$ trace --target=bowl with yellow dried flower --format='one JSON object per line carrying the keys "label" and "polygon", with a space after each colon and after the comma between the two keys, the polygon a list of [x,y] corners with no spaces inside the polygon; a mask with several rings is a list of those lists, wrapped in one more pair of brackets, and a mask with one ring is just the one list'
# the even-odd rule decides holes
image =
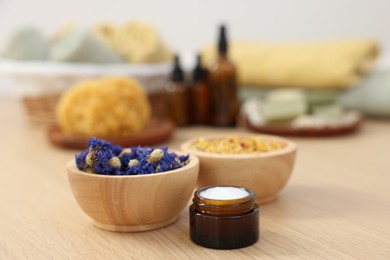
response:
{"label": "bowl with yellow dried flower", "polygon": [[111,231],[127,232],[144,231],[164,227],[176,221],[187,204],[196,185],[199,167],[199,162],[196,156],[186,154],[163,147],[158,148],[146,147],[133,147],[123,148],[97,138],[91,138],[87,149],[78,154],[67,165],[68,178],[75,198],[82,210],[91,218],[96,226]]}
{"label": "bowl with yellow dried flower", "polygon": [[198,181],[198,187],[213,185],[233,185],[246,187],[251,189],[256,193],[257,203],[263,204],[271,201],[275,199],[277,194],[286,184],[293,170],[297,148],[296,144],[287,139],[275,136],[265,135],[255,135],[243,133],[234,135],[215,135],[198,137],[187,141],[181,145],[182,151],[198,157],[200,162],[200,167]]}

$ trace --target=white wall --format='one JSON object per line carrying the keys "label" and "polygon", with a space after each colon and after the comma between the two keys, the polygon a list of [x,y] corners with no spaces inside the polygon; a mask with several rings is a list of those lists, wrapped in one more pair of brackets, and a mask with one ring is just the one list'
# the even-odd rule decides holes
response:
{"label": "white wall", "polygon": [[194,52],[205,43],[213,42],[216,37],[217,25],[223,21],[229,26],[229,36],[236,38],[247,38],[271,41],[298,40],[314,40],[359,37],[373,37],[378,39],[382,45],[384,52],[390,51],[390,0],[244,0],[240,1],[220,0],[163,0],[159,1],[145,0],[65,0],[61,1],[49,0],[0,0],[0,48],[3,44],[8,34],[19,25],[34,24],[47,33],[52,32],[68,21],[72,21],[86,26],[102,21],[123,22],[134,19],[140,19],[153,23],[159,30],[168,43],[178,52]]}

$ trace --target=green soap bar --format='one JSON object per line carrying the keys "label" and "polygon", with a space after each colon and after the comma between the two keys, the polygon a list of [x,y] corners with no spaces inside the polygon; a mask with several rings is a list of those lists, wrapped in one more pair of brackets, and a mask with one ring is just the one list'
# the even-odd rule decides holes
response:
{"label": "green soap bar", "polygon": [[316,115],[326,117],[338,118],[338,117],[342,116],[343,112],[343,106],[337,103],[332,103],[334,104],[322,105],[315,106],[311,109],[313,109],[313,114]]}
{"label": "green soap bar", "polygon": [[263,116],[266,121],[271,121],[288,120],[293,119],[297,117],[306,113],[307,109],[307,105],[306,101],[305,96],[301,91],[295,90],[276,90],[272,91],[268,94],[262,107]]}
{"label": "green soap bar", "polygon": [[102,41],[85,29],[77,28],[72,31],[65,36],[53,45],[50,51],[50,59],[56,61],[78,62],[95,63],[117,63],[121,62],[120,56],[112,50]]}
{"label": "green soap bar", "polygon": [[321,104],[329,104],[333,103],[337,101],[340,95],[340,91],[328,90],[314,90],[312,91],[305,91],[306,95],[307,101],[310,107],[315,106]]}
{"label": "green soap bar", "polygon": [[30,27],[22,27],[15,31],[11,36],[6,43],[3,51],[2,56],[6,58],[18,60],[45,60],[47,56],[49,48],[49,44],[43,35],[36,28]]}
{"label": "green soap bar", "polygon": [[259,88],[251,87],[240,86],[238,90],[238,96],[241,101],[245,100],[249,98],[257,97],[258,98],[263,99],[268,91],[268,89],[263,89]]}

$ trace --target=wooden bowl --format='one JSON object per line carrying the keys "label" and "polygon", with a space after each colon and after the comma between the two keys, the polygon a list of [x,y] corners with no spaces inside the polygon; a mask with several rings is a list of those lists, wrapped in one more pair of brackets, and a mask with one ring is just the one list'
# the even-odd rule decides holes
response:
{"label": "wooden bowl", "polygon": [[[296,144],[284,138],[267,135],[255,135],[265,139],[282,143],[283,148],[279,150],[270,152],[254,154],[221,154],[204,152],[192,147],[192,145],[197,138],[192,139],[182,144],[181,149],[185,152],[198,157],[200,162],[200,167],[198,181],[198,187],[213,185],[234,185],[246,187],[252,189],[256,194],[256,203],[263,204],[269,202],[275,199],[277,194],[286,184],[291,174],[294,165],[297,148]],[[210,136],[202,136],[202,138],[209,139],[228,137],[225,135],[214,135]],[[252,134],[238,134],[235,136],[244,137],[255,136]]]}
{"label": "wooden bowl", "polygon": [[170,171],[145,175],[121,176],[114,176],[94,174],[80,171],[75,164],[75,160],[71,160],[67,165],[68,178],[74,195],[81,208],[87,215],[93,219],[93,223],[98,227],[106,230],[124,232],[144,231],[164,227],[176,221],[191,197],[195,188],[199,169],[199,160],[194,156],[190,156],[190,161],[185,167]]}

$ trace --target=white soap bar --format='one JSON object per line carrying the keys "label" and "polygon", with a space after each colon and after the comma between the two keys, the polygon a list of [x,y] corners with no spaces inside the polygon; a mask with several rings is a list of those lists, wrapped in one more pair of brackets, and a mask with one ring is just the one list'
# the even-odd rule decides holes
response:
{"label": "white soap bar", "polygon": [[200,192],[200,196],[207,199],[218,200],[231,200],[243,198],[248,196],[249,192],[242,188],[226,186],[219,186],[215,187],[212,187]]}

